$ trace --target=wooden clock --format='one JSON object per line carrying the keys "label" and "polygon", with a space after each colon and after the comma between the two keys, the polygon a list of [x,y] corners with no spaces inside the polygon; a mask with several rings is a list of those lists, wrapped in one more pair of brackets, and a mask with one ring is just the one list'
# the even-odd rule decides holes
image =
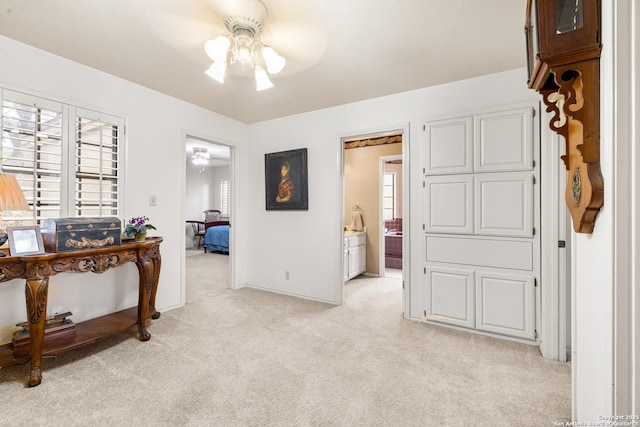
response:
{"label": "wooden clock", "polygon": [[566,150],[563,159],[567,173],[565,199],[572,218],[574,230],[580,233],[592,233],[597,216],[604,203],[604,188],[600,165],[600,78],[601,30],[601,0],[527,0],[526,21],[525,25],[528,79],[528,86],[541,94],[547,109],[553,116],[549,124],[550,128],[565,138]]}

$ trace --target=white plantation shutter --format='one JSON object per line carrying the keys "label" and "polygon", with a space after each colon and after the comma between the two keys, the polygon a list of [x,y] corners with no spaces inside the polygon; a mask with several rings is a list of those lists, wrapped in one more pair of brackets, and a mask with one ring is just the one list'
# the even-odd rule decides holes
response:
{"label": "white plantation shutter", "polygon": [[123,119],[87,110],[76,109],[75,126],[75,147],[74,151],[75,165],[75,216],[118,216],[119,173],[120,157],[119,149],[123,135]]}
{"label": "white plantation shutter", "polygon": [[63,105],[55,102],[5,90],[3,94],[2,107],[2,137],[1,160],[2,172],[16,175],[18,181],[33,211],[6,211],[1,214],[6,225],[33,225],[49,217],[61,217],[63,166],[63,139],[64,135],[63,124]]}
{"label": "white plantation shutter", "polygon": [[0,164],[2,172],[16,175],[32,211],[1,212],[5,225],[31,225],[38,224],[51,217],[88,216],[119,216],[119,191],[122,185],[120,170],[122,161],[120,148],[123,144],[124,119],[8,90],[2,90],[2,113],[1,117],[2,143],[0,150]]}
{"label": "white plantation shutter", "polygon": [[221,216],[229,216],[229,180],[222,180],[220,183],[220,196]]}

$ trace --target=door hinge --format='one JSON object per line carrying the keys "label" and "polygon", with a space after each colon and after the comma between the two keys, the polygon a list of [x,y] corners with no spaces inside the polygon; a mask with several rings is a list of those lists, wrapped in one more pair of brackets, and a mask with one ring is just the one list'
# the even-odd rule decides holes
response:
{"label": "door hinge", "polygon": [[427,312],[425,308],[424,312],[424,316],[426,319],[427,315]]}
{"label": "door hinge", "polygon": [[424,267],[424,268],[423,271],[424,269],[424,274],[426,274],[426,267]]}
{"label": "door hinge", "polygon": [[537,278],[534,277],[534,287],[535,287],[539,286],[537,284]]}
{"label": "door hinge", "polygon": [[532,163],[532,167],[535,168],[536,164],[535,160],[533,160]]}
{"label": "door hinge", "polygon": [[423,181],[423,188],[426,188],[426,181]]}
{"label": "door hinge", "polygon": [[536,328],[534,331],[534,338],[537,339],[538,337],[538,333]]}
{"label": "door hinge", "polygon": [[423,232],[424,231],[426,230],[426,226],[424,222],[422,225]]}
{"label": "door hinge", "polygon": [[559,240],[558,243],[558,247],[561,248],[565,248],[566,246],[566,241],[562,240]]}
{"label": "door hinge", "polygon": [[426,168],[423,168],[423,174],[426,174]]}
{"label": "door hinge", "polygon": [[532,176],[532,181],[534,186],[536,184],[536,180],[535,176]]}
{"label": "door hinge", "polygon": [[423,131],[426,131],[426,124],[423,124]]}
{"label": "door hinge", "polygon": [[536,115],[536,110],[534,109],[532,109],[532,117],[535,117]]}
{"label": "door hinge", "polygon": [[536,234],[536,230],[535,227],[533,227],[532,233],[535,237]]}
{"label": "door hinge", "polygon": [[405,281],[403,281],[402,284],[402,289],[405,289]]}

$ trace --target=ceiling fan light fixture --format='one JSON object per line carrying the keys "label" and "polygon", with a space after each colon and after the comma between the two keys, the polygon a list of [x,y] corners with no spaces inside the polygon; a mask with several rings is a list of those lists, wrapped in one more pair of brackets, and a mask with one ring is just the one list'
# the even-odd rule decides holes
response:
{"label": "ceiling fan light fixture", "polygon": [[273,85],[268,76],[266,72],[260,65],[256,65],[255,68],[256,90],[261,91],[273,87]]}
{"label": "ceiling fan light fixture", "polygon": [[210,67],[205,73],[210,77],[222,84],[224,84],[224,79],[226,71],[226,66],[227,68],[226,62],[215,62],[210,66]]}
{"label": "ceiling fan light fixture", "polygon": [[227,64],[241,63],[243,67],[247,65],[255,71],[256,85],[258,91],[273,87],[267,73],[272,74],[280,73],[287,61],[265,42],[263,35],[263,21],[267,14],[266,6],[259,0],[247,0],[235,4],[234,12],[224,18],[224,24],[231,35],[227,36],[221,35],[205,43],[205,50],[207,54],[215,63],[207,70],[206,74],[223,84],[226,71]]}
{"label": "ceiling fan light fixture", "polygon": [[192,162],[194,165],[199,167],[199,172],[203,172],[205,166],[209,163],[209,159],[208,152],[207,148],[198,147],[194,147],[193,152],[194,154],[192,158]]}
{"label": "ceiling fan light fixture", "polygon": [[267,71],[271,74],[276,74],[280,72],[284,67],[286,63],[285,58],[280,55],[271,47],[267,46],[262,49],[262,55],[267,67]]}

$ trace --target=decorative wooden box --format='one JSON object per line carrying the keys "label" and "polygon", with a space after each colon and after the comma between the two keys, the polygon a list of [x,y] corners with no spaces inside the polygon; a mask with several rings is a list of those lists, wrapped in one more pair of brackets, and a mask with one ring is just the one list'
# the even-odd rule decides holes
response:
{"label": "decorative wooden box", "polygon": [[76,217],[72,218],[50,218],[45,221],[42,227],[42,232],[43,240],[46,252],[65,252],[84,249],[92,249],[113,246],[121,244],[121,221],[116,217]]}

